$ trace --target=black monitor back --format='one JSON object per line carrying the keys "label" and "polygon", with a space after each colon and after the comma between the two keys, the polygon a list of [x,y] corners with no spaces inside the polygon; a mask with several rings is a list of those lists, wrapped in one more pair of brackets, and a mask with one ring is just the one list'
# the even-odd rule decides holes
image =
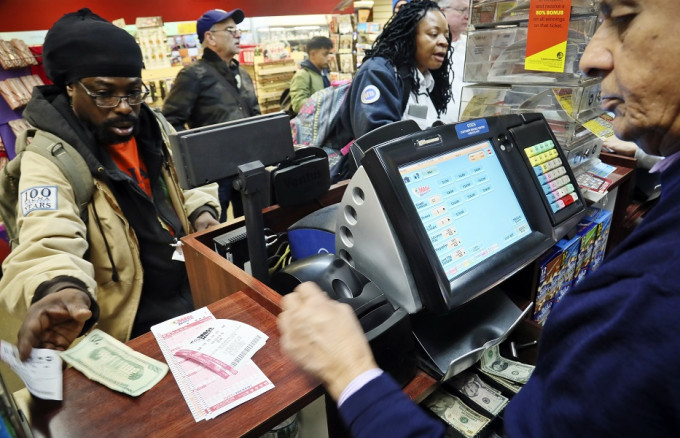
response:
{"label": "black monitor back", "polygon": [[192,188],[237,175],[239,165],[258,160],[265,166],[272,165],[293,157],[294,151],[289,119],[286,114],[278,112],[182,131],[170,136],[170,140],[176,167],[181,186],[186,189]]}

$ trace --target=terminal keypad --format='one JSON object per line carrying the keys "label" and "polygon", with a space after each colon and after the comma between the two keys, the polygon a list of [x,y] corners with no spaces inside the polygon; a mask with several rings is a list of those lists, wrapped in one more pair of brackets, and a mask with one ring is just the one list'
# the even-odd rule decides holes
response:
{"label": "terminal keypad", "polygon": [[524,148],[524,152],[527,157],[542,188],[545,196],[554,214],[555,213],[578,200],[578,194],[566,171],[565,164],[560,158],[554,142],[550,139],[530,147]]}

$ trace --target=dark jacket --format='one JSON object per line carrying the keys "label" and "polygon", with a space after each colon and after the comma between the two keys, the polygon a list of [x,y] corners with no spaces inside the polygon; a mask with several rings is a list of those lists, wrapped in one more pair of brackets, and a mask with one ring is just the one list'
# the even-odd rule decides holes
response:
{"label": "dark jacket", "polygon": [[387,58],[375,57],[363,62],[352,82],[351,88],[346,95],[340,117],[336,125],[336,134],[337,142],[341,148],[351,140],[359,138],[363,135],[379,127],[401,120],[403,115],[407,96],[404,96],[406,90],[411,88],[404,86],[404,82],[393,65]]}
{"label": "dark jacket", "polygon": [[417,437],[422,438],[439,438],[444,437],[445,433],[444,423],[425,413],[423,409],[418,408],[404,393],[401,388],[387,373],[383,373],[353,394],[340,406],[339,411],[343,420],[350,430],[353,437],[360,438],[382,437],[403,438]]}
{"label": "dark jacket", "polygon": [[254,87],[252,80],[246,71],[241,68],[236,60],[232,60],[229,66],[213,51],[206,47],[202,59],[182,69],[176,78],[172,88],[164,103],[162,112],[168,121],[178,130],[186,130],[185,123],[190,128],[198,127],[255,116],[261,113]]}
{"label": "dark jacket", "polygon": [[536,368],[530,380],[506,408],[505,421],[507,435],[511,437],[676,437],[680,426],[680,375],[678,371],[680,344],[677,339],[680,309],[680,272],[677,261],[680,256],[680,160],[674,162],[661,173],[662,193],[658,204],[645,217],[635,231],[609,254],[601,266],[574,289],[568,292],[552,311],[543,330]]}
{"label": "dark jacket", "polygon": [[[512,400],[503,414],[506,436],[511,438],[552,437],[675,437],[680,427],[680,380],[677,362],[680,355],[680,344],[677,340],[680,309],[680,272],[677,261],[680,256],[678,225],[680,221],[680,160],[674,162],[661,174],[662,192],[659,203],[629,237],[616,248],[598,269],[564,297],[550,315],[543,330],[536,368],[528,382]],[[390,378],[384,375],[364,386],[346,400],[340,408],[341,415],[356,438],[379,436],[437,438],[444,435],[438,422],[420,411]]]}

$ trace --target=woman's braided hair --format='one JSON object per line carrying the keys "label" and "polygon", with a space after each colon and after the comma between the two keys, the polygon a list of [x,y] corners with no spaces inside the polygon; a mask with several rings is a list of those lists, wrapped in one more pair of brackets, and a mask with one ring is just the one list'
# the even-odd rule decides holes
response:
{"label": "woman's braided hair", "polygon": [[[428,11],[433,10],[441,11],[439,7],[434,1],[422,1],[414,0],[402,6],[399,10],[386,24],[382,32],[377,38],[370,49],[366,51],[365,61],[373,57],[382,57],[390,60],[397,69],[403,66],[408,67],[412,74],[411,90],[417,90],[419,86],[416,73],[416,37],[418,25]],[[451,39],[450,32],[448,38],[449,46],[445,60],[439,69],[430,71],[434,79],[434,88],[429,95],[439,115],[444,112],[451,97],[451,83],[449,79],[449,74],[451,70]]]}

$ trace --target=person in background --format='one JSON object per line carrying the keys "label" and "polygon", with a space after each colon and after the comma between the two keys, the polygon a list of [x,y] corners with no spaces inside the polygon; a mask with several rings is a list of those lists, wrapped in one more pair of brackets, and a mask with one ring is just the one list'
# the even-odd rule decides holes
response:
{"label": "person in background", "polygon": [[177,239],[189,233],[217,224],[219,208],[215,194],[210,194],[207,187],[183,192],[179,186],[165,139],[172,130],[168,123],[143,103],[149,92],[141,78],[143,59],[139,45],[130,34],[86,9],[64,15],[54,24],[45,37],[43,56],[46,73],[55,85],[36,87],[23,115],[40,132],[50,133],[71,146],[82,156],[92,174],[94,191],[86,207],[86,219],[81,216],[70,181],[53,162],[34,152],[25,152],[22,158],[18,193],[37,192],[49,197],[45,202],[28,204],[28,198],[22,196],[17,214],[18,243],[2,265],[4,274],[0,283],[0,307],[3,330],[2,339],[11,340],[18,334],[18,348],[23,361],[34,347],[64,350],[94,325],[121,341],[143,334],[153,325],[194,309],[186,270],[182,262],[172,260]]}
{"label": "person in background", "polygon": [[459,120],[462,88],[467,84],[463,82],[463,77],[465,62],[467,35],[467,31],[470,15],[469,3],[468,0],[438,0],[437,2],[445,16],[449,25],[449,29],[451,33],[452,62],[452,68],[451,89],[452,97],[449,103],[446,114],[449,122],[454,122]]}
{"label": "person in background", "polygon": [[297,113],[309,97],[316,92],[330,86],[330,81],[328,75],[329,54],[333,47],[333,43],[329,38],[322,36],[315,36],[308,42],[307,47],[308,59],[302,62],[301,67],[292,78],[290,86],[290,93],[293,112]]}
{"label": "person in background", "polygon": [[394,0],[392,1],[393,7],[393,14],[396,14],[402,6],[410,2],[410,0]]}
{"label": "person in background", "polygon": [[[511,401],[502,414],[507,438],[553,437],[675,437],[680,427],[680,378],[676,368],[680,350],[677,334],[680,330],[680,272],[677,261],[680,257],[680,88],[676,87],[680,66],[680,3],[663,0],[602,0],[600,24],[579,62],[585,75],[601,78],[603,109],[615,112],[614,129],[617,138],[634,142],[647,153],[666,157],[651,170],[660,172],[662,184],[660,200],[631,234],[607,257],[601,267],[564,297],[543,328],[535,371],[527,383]],[[401,437],[443,437],[442,424],[421,412],[389,377],[376,368],[364,335],[348,305],[331,302],[315,285],[303,284],[293,293],[284,297],[279,321],[282,348],[300,367],[319,378],[339,405],[340,412],[356,438],[380,436]]]}
{"label": "person in background", "polygon": [[[429,127],[444,114],[451,95],[449,76],[450,58],[448,25],[438,5],[430,0],[406,3],[388,22],[366,55],[353,81],[340,111],[340,117],[336,125],[336,141],[341,147],[378,127],[397,121],[410,119],[416,121],[422,129]],[[403,93],[410,87],[408,96]]]}
{"label": "person in background", "polygon": [[[197,21],[197,34],[203,48],[203,55],[201,59],[182,69],[178,74],[171,90],[164,102],[162,112],[170,123],[178,130],[200,127],[255,116],[261,113],[252,79],[245,70],[241,68],[236,58],[240,51],[240,39],[241,33],[237,26],[246,17],[241,9],[235,9],[229,12],[219,9],[214,9],[205,12]],[[231,201],[233,206],[234,216],[243,216],[243,210],[240,193],[232,187],[232,178],[218,181],[219,189],[219,197],[222,213],[219,221],[225,222],[228,207]],[[245,147],[245,145],[234,145],[231,147]]]}

